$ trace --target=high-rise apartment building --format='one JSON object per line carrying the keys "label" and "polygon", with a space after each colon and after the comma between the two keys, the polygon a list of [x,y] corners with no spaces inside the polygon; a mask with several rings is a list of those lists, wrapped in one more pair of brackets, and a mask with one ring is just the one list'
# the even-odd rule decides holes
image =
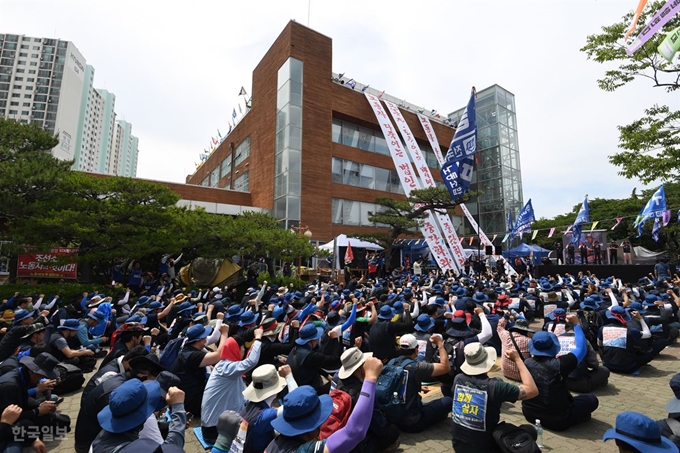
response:
{"label": "high-rise apartment building", "polygon": [[138,138],[131,134],[132,125],[126,121],[120,120],[115,123],[115,130],[113,137],[108,169],[107,174],[136,177],[138,148]]}
{"label": "high-rise apartment building", "polygon": [[[72,42],[56,39],[29,37],[22,35],[0,34],[0,116],[24,123],[38,124],[48,132],[56,135],[60,142],[51,152],[56,158],[74,161],[73,168],[81,171],[106,173],[111,158],[115,120],[115,96],[107,91],[94,88],[94,68],[86,64],[86,60]],[[126,122],[130,144],[127,151],[130,157],[120,174],[126,176],[135,176],[137,141],[131,134],[131,125]]]}

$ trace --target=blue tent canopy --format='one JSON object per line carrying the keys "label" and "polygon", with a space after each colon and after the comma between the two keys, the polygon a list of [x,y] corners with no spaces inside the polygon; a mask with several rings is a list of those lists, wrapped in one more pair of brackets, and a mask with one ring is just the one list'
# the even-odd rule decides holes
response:
{"label": "blue tent canopy", "polygon": [[536,244],[529,245],[524,243],[522,243],[516,247],[509,250],[503,252],[504,257],[511,262],[517,257],[529,257],[533,251],[533,258],[534,264],[540,264],[542,259],[549,256],[550,250],[543,248]]}

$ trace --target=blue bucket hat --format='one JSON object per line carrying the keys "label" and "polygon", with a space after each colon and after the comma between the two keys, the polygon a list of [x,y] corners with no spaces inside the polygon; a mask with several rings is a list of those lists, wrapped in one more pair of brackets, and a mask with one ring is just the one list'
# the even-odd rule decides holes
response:
{"label": "blue bucket hat", "polygon": [[473,298],[473,300],[476,302],[487,302],[489,299],[487,295],[481,292],[476,292]]}
{"label": "blue bucket hat", "polygon": [[404,306],[402,302],[398,301],[393,304],[393,308],[396,314],[400,314],[404,313]]}
{"label": "blue bucket hat", "polygon": [[299,331],[298,337],[295,341],[298,345],[302,345],[306,344],[311,341],[320,339],[324,332],[324,327],[316,327],[313,323],[309,323],[302,327]]}
{"label": "blue bucket hat", "polygon": [[81,325],[78,320],[74,319],[66,319],[63,324],[57,327],[59,329],[77,330],[79,329]]}
{"label": "blue bucket hat", "polygon": [[557,336],[550,332],[542,331],[535,333],[529,344],[529,350],[532,355],[537,356],[541,356],[554,358],[560,352],[560,344]]}
{"label": "blue bucket hat", "polygon": [[285,314],[285,310],[283,307],[279,306],[277,308],[276,306],[272,312],[272,317],[276,319],[278,321],[282,321]]}
{"label": "blue bucket hat", "polygon": [[439,306],[442,307],[446,304],[446,300],[442,297],[436,297],[434,301],[434,304]]}
{"label": "blue bucket hat", "polygon": [[467,290],[463,287],[458,287],[455,291],[455,295],[458,297],[462,297],[466,295],[467,294]]}
{"label": "blue bucket hat", "polygon": [[147,304],[151,298],[148,296],[143,296],[139,298],[135,305],[139,306]]}
{"label": "blue bucket hat", "polygon": [[554,286],[549,283],[542,283],[541,286],[541,290],[545,292],[549,292],[554,290]]}
{"label": "blue bucket hat", "polygon": [[622,441],[641,452],[650,453],[678,453],[678,447],[670,440],[662,435],[657,422],[642,414],[633,412],[624,412],[616,416],[615,427],[606,431],[603,437],[603,442],[612,439],[617,439]]}
{"label": "blue bucket hat", "polygon": [[297,388],[284,397],[282,414],[275,419],[271,421],[271,426],[277,431],[286,436],[292,437],[307,433],[314,431],[326,421],[330,415],[333,409],[333,403],[332,398],[328,395],[317,395],[315,388],[305,385]]}
{"label": "blue bucket hat", "polygon": [[196,324],[188,329],[186,333],[187,343],[192,343],[203,339],[208,337],[212,333],[213,329],[212,327],[206,327],[201,324]]}
{"label": "blue bucket hat", "polygon": [[426,332],[433,328],[435,324],[435,321],[429,315],[425,314],[418,315],[414,329],[420,332]]}
{"label": "blue bucket hat", "polygon": [[626,306],[626,309],[629,313],[633,311],[636,311],[642,315],[645,315],[647,312],[644,308],[642,304],[638,302],[631,302],[627,308]]}
{"label": "blue bucket hat", "polygon": [[136,315],[131,316],[126,320],[126,324],[138,323],[141,324],[145,325],[147,321],[147,317],[145,316],[143,317],[138,314],[134,314]]}
{"label": "blue bucket hat", "polygon": [[251,311],[247,311],[247,312],[242,313],[239,319],[240,319],[238,324],[242,327],[245,326],[251,325],[256,323],[259,317],[259,313],[255,313]]}
{"label": "blue bucket hat", "polygon": [[[231,305],[227,310],[225,318],[228,320],[235,319],[239,317],[243,314],[244,310],[238,305]],[[275,301],[278,302],[278,300]]]}
{"label": "blue bucket hat", "polygon": [[147,307],[149,311],[160,309],[164,309],[164,305],[160,302],[156,301],[153,302],[151,302],[148,307]]}
{"label": "blue bucket hat", "polygon": [[94,320],[98,323],[104,322],[105,320],[105,314],[101,312],[97,311],[90,313],[86,316]]}
{"label": "blue bucket hat", "polygon": [[612,319],[617,320],[616,316],[613,315],[618,315],[622,316],[626,322],[630,321],[630,316],[622,306],[614,306],[605,312],[605,316],[609,319]]}
{"label": "blue bucket hat", "polygon": [[161,397],[160,384],[154,380],[142,382],[136,379],[131,379],[122,384],[111,393],[108,405],[98,413],[97,417],[102,429],[112,433],[124,433],[142,425],[155,410]]}
{"label": "blue bucket hat", "polygon": [[591,297],[586,297],[583,302],[580,303],[580,308],[586,310],[590,309],[591,310],[595,310],[599,309],[600,303],[593,298]]}
{"label": "blue bucket hat", "polygon": [[17,324],[22,321],[27,319],[30,317],[35,317],[36,313],[36,311],[31,311],[24,309],[19,309],[21,310],[17,310],[14,314],[14,319],[13,324]]}
{"label": "blue bucket hat", "polygon": [[380,308],[378,315],[378,319],[385,320],[391,320],[394,316],[395,313],[393,308],[389,306],[385,305]]}
{"label": "blue bucket hat", "polygon": [[551,312],[548,316],[551,320],[555,321],[558,317],[562,319],[566,318],[566,310],[562,308],[557,308]]}
{"label": "blue bucket hat", "polygon": [[178,314],[183,313],[194,310],[196,307],[191,304],[191,302],[187,301],[186,302],[182,302],[178,307],[178,311],[177,312]]}

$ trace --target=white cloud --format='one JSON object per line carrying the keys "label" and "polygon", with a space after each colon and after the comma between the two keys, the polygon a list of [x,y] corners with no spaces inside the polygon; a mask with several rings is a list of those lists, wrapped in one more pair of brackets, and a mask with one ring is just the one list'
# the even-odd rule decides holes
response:
{"label": "white cloud", "polygon": [[426,1],[418,3],[346,0],[342,2],[312,0],[229,2],[94,1],[4,0],[0,17],[0,31],[72,40],[96,70],[95,85],[116,93],[118,115],[133,124],[133,133],[140,138],[139,176],[182,182],[219,128],[224,134],[241,85],[250,92],[253,69],[290,19],[306,24],[311,4],[310,26],[333,39],[334,70],[429,109],[449,112],[465,105],[472,84],[479,89],[497,83],[515,94],[525,200],[531,197],[538,216],[548,217],[570,210],[587,193],[592,197],[625,197],[639,182],[622,179],[606,158],[617,151],[618,133],[616,125],[630,123],[654,102],[671,102],[671,96],[640,81],[613,94],[600,91],[595,82],[607,68],[589,60],[580,51],[588,34],[598,33],[600,27],[614,22],[635,5],[614,1]]}

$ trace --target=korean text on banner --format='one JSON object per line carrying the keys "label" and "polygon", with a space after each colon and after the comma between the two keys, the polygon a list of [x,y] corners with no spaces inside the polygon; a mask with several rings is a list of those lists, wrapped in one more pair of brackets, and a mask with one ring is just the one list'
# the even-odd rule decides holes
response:
{"label": "korean text on banner", "polygon": [[[435,183],[427,163],[410,129],[397,105],[389,101],[383,101],[388,109],[401,133],[406,149],[415,165],[419,175],[421,183],[424,188],[431,188],[435,187]],[[454,258],[458,264],[459,269],[463,268],[466,258],[451,220],[447,214],[437,213],[434,215],[441,227]]]}
{"label": "korean text on banner", "polygon": [[[412,165],[403,148],[400,140],[379,98],[367,92],[364,92],[384,135],[399,178],[406,195],[409,196],[412,191],[421,188],[418,180],[412,170]],[[457,270],[457,265],[452,256],[444,245],[444,240],[436,227],[432,213],[428,211],[425,222],[421,227],[421,231],[437,263],[442,270]]]}
{"label": "korean text on banner", "polygon": [[474,156],[476,149],[477,130],[476,125],[475,98],[476,94],[473,87],[468,104],[459,122],[444,161],[441,165],[441,176],[449,191],[452,198],[458,198],[469,191],[474,167]]}
{"label": "korean text on banner", "polygon": [[[46,278],[77,279],[77,248],[53,248],[47,253],[38,253],[22,254],[18,256],[17,265],[17,277],[26,278]],[[66,256],[73,256],[73,261],[64,263],[61,259]]]}
{"label": "korean text on banner", "polygon": [[650,39],[671,19],[680,11],[680,0],[668,0],[665,5],[661,7],[653,17],[649,20],[647,24],[637,36],[634,40],[626,49],[627,55],[632,55]]}

